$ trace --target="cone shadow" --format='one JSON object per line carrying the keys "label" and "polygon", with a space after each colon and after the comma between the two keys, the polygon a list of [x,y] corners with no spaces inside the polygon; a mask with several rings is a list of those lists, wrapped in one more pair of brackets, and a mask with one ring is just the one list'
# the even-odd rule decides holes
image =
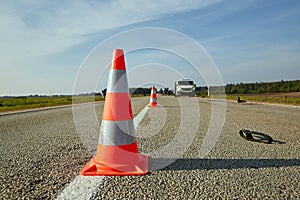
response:
{"label": "cone shadow", "polygon": [[[283,167],[296,166],[300,166],[300,159],[185,159],[179,158],[181,159],[171,158],[149,158],[149,170],[152,171],[156,170],[163,171],[169,171],[174,170],[172,171],[189,170],[205,170],[228,169],[235,169],[252,168],[256,169],[260,168]],[[174,161],[173,163],[161,169],[157,168],[164,163],[170,163]]]}

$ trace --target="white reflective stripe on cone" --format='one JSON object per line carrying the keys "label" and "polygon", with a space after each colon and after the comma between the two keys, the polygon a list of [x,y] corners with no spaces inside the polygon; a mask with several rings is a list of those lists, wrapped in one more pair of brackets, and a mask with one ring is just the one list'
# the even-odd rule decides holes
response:
{"label": "white reflective stripe on cone", "polygon": [[114,121],[102,120],[100,134],[98,143],[104,145],[115,145],[117,146],[129,144],[136,142],[135,134],[135,130],[133,122],[133,120],[118,121]]}
{"label": "white reflective stripe on cone", "polygon": [[150,98],[150,102],[156,102],[156,98]]}
{"label": "white reflective stripe on cone", "polygon": [[126,70],[120,70],[110,69],[108,80],[107,93],[114,93],[118,92],[121,93],[125,92],[129,92],[128,85],[127,77],[126,72]]}

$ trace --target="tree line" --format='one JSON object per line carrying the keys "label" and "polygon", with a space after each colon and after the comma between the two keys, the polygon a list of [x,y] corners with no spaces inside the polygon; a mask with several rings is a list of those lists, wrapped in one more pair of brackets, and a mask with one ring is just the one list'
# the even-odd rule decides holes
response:
{"label": "tree line", "polygon": [[296,92],[300,92],[300,80],[287,81],[281,80],[282,81],[272,82],[267,82],[245,83],[232,83],[228,84],[225,86],[210,86],[209,88],[205,86],[206,87],[196,87],[196,92],[199,96],[203,96],[208,94],[208,89],[211,95],[212,94],[224,94],[225,91],[227,95],[228,94],[245,94],[266,93],[281,93]]}
{"label": "tree line", "polygon": [[244,83],[232,84],[228,84],[225,86],[225,90],[227,94],[239,94],[260,93],[281,93],[296,92],[300,92],[300,80],[287,81],[281,80],[282,81],[274,82],[263,82],[257,83],[259,82],[253,83]]}
{"label": "tree line", "polygon": [[[288,81],[281,80],[276,82],[267,82],[245,83],[231,83],[224,86],[210,86],[209,88],[206,86],[200,86],[195,88],[197,96],[203,96],[207,95],[209,90],[211,94],[224,94],[225,91],[227,95],[228,94],[240,94],[263,93],[281,93],[296,92],[300,92],[300,80],[296,80]],[[0,97],[1,98],[22,98],[22,99],[26,98],[47,97],[54,97],[77,96],[105,96],[107,89],[102,90],[102,91],[73,95],[40,95],[18,96],[4,96]],[[151,88],[144,88],[141,87],[137,88],[128,88],[131,95],[151,95]],[[162,95],[173,95],[174,91],[168,88],[161,88],[156,92]]]}
{"label": "tree line", "polygon": [[[263,93],[281,93],[296,92],[300,92],[300,80],[286,81],[282,80],[277,82],[267,82],[245,83],[236,83],[238,84],[232,83],[228,84],[225,86],[210,86],[209,88],[206,86],[200,86],[195,88],[197,96],[206,96],[209,90],[210,94],[224,94],[225,91],[227,95],[228,94],[240,94]],[[130,94],[133,95],[150,95],[151,91],[151,88],[129,88]],[[163,95],[173,95],[174,93],[172,89],[166,88],[161,88],[156,92]],[[105,97],[106,89],[102,91]]]}

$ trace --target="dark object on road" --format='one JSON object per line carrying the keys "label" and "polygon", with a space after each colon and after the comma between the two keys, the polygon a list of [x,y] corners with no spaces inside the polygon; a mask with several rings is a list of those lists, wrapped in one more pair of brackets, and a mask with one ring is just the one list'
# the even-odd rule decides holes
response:
{"label": "dark object on road", "polygon": [[245,100],[241,100],[239,96],[238,97],[237,102],[240,103],[247,102]]}
{"label": "dark object on road", "polygon": [[274,140],[269,135],[262,133],[248,130],[244,129],[243,129],[239,131],[240,136],[245,139],[251,141],[257,142],[261,142],[271,144]]}

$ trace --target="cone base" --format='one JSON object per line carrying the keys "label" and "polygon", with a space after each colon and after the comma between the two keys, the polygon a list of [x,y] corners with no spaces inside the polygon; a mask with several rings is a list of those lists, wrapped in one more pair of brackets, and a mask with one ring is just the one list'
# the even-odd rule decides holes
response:
{"label": "cone base", "polygon": [[156,104],[149,104],[148,107],[158,107],[158,105]]}
{"label": "cone base", "polygon": [[97,162],[94,157],[86,164],[82,170],[81,169],[80,175],[85,176],[131,176],[146,175],[148,172],[148,156],[141,154],[137,154],[138,158],[138,163],[131,163],[122,165],[106,164],[102,162]]}

